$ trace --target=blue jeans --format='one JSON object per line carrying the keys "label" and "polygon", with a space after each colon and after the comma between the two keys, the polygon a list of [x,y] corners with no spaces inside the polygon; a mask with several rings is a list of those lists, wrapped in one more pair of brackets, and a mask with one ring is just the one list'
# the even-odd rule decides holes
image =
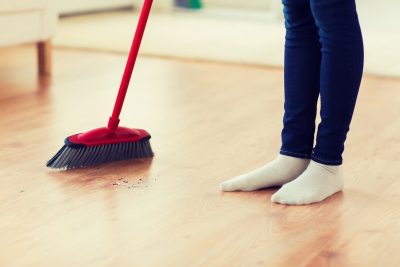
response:
{"label": "blue jeans", "polygon": [[[286,30],[284,69],[285,112],[283,122],[281,154],[299,158],[310,158],[316,162],[328,165],[342,165],[342,154],[344,150],[344,144],[353,113],[363,72],[363,40],[356,10],[355,0],[282,0],[284,7],[285,26]],[[321,103],[321,122],[318,127],[316,143],[314,148],[315,121],[319,94]]]}

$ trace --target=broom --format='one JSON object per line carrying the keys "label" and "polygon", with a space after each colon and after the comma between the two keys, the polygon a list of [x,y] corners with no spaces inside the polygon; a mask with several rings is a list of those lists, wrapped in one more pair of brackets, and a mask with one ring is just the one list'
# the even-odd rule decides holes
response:
{"label": "broom", "polygon": [[119,117],[123,104],[140,45],[153,0],[145,0],[138,24],[121,83],[112,115],[109,119],[108,126],[96,129],[83,133],[77,134],[67,137],[64,141],[65,145],[61,148],[55,156],[47,162],[46,166],[55,169],[69,169],[108,162],[137,158],[150,157],[154,155],[150,145],[149,139],[151,138],[150,134],[144,130],[138,129],[133,129],[119,126]]}

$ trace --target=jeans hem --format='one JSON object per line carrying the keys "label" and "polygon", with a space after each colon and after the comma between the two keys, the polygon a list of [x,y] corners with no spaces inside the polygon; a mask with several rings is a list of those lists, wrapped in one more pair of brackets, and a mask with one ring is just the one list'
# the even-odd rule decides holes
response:
{"label": "jeans hem", "polygon": [[341,165],[342,165],[342,160],[340,161],[331,161],[323,160],[318,158],[313,155],[312,154],[311,159],[314,161],[321,164],[334,166]]}
{"label": "jeans hem", "polygon": [[293,152],[282,150],[280,150],[280,154],[282,155],[298,158],[311,158],[311,155],[307,154],[304,154]]}

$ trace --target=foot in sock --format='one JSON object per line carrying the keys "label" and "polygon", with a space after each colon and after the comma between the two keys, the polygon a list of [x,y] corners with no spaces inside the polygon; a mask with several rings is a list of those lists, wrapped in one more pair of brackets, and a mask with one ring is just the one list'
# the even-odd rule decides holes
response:
{"label": "foot in sock", "polygon": [[305,171],[310,162],[310,159],[298,158],[283,155],[279,155],[278,158],[264,166],[249,173],[235,177],[220,184],[221,190],[226,191],[250,191],[273,186],[280,186],[291,181],[296,178]]}
{"label": "foot in sock", "polygon": [[343,170],[341,165],[335,166],[326,165],[311,161],[307,169],[296,179],[282,186],[271,198],[272,202],[283,204],[296,205],[310,204],[311,203],[319,202],[337,192],[341,191],[344,186],[344,177]]}

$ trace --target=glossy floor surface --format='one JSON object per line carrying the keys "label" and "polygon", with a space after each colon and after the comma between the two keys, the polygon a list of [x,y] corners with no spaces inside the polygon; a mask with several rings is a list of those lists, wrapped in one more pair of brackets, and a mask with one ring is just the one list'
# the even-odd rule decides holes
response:
{"label": "glossy floor surface", "polygon": [[111,112],[126,60],[126,56],[91,52],[56,49],[53,56],[54,72],[52,78],[37,78],[35,66],[35,46],[0,48],[0,266],[275,266],[399,266],[400,216],[400,80],[364,77],[344,156],[345,190],[319,203],[303,206],[288,206],[272,203],[269,198],[278,188],[270,188],[253,192],[220,192],[219,182],[262,166],[276,157],[279,150],[283,111],[283,71],[278,69],[140,57],[137,62],[121,117],[121,125],[145,129],[152,134],[151,144],[155,153],[154,158],[123,161],[65,171],[47,169],[44,164],[59,150],[66,136],[106,125]]}

